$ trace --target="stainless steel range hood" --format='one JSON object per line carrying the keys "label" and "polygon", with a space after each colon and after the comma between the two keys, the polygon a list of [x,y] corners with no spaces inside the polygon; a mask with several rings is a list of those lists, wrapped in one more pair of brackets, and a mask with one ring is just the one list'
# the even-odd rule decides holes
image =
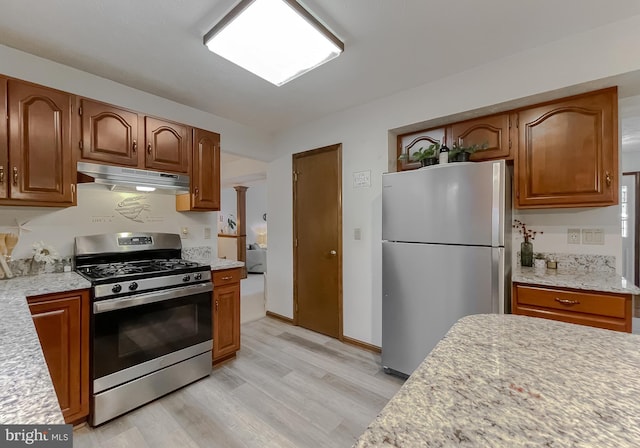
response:
{"label": "stainless steel range hood", "polygon": [[181,194],[189,192],[189,176],[177,174],[143,170],[131,168],[114,166],[83,162],[77,162],[77,169],[78,173],[92,178],[94,183],[102,184],[108,186],[113,190],[136,190],[136,187],[147,187],[146,191],[154,191],[149,188],[157,189],[159,192]]}

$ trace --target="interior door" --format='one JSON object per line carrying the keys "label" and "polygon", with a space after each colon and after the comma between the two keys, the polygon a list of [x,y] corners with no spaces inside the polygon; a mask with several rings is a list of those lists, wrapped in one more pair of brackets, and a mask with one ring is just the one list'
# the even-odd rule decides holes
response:
{"label": "interior door", "polygon": [[342,338],[342,246],[341,173],[341,145],[338,144],[293,155],[293,202],[294,224],[294,324],[337,338]]}

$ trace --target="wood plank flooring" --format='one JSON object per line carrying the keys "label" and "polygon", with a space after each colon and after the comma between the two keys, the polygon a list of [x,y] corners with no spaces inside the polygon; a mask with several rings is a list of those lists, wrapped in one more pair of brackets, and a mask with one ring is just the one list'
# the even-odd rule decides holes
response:
{"label": "wood plank flooring", "polygon": [[328,337],[266,317],[242,325],[242,347],[236,359],[216,368],[210,376],[192,384],[97,428],[83,426],[74,430],[74,447],[111,448],[131,448],[292,447],[350,447],[402,384],[402,380],[382,373],[380,356],[340,342]]}

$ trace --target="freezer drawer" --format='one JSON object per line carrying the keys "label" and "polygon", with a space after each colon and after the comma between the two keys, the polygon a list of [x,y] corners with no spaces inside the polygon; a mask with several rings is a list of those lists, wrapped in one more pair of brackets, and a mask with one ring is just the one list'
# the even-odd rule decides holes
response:
{"label": "freezer drawer", "polygon": [[458,319],[467,315],[498,312],[502,309],[500,304],[504,299],[504,251],[500,248],[469,246],[460,246],[383,242],[382,353],[382,366],[409,376]]}

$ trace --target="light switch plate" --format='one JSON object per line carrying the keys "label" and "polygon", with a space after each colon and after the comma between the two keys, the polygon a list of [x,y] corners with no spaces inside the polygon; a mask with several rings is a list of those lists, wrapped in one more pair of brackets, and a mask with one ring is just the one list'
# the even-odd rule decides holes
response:
{"label": "light switch plate", "polygon": [[567,228],[567,243],[570,244],[580,244],[581,233],[580,229],[573,228],[569,228],[568,230]]}
{"label": "light switch plate", "polygon": [[582,238],[583,244],[594,245],[604,245],[604,229],[600,228],[593,229],[582,229]]}
{"label": "light switch plate", "polygon": [[211,238],[211,228],[209,227],[204,227],[204,239],[206,240],[210,240]]}
{"label": "light switch plate", "polygon": [[361,240],[361,228],[354,228],[354,240]]}

